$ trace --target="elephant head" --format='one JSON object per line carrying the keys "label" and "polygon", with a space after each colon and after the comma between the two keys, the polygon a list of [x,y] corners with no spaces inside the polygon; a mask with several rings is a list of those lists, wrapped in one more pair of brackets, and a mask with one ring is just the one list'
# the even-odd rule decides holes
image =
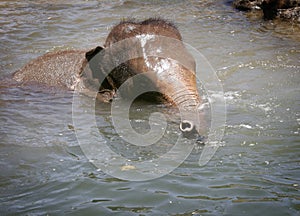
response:
{"label": "elephant head", "polygon": [[[159,19],[149,19],[142,22],[127,21],[121,23],[114,27],[108,36],[105,43],[104,48],[97,47],[86,54],[86,58],[91,62],[90,66],[93,72],[93,77],[102,77],[104,73],[105,77],[100,88],[117,89],[130,78],[138,74],[143,74],[145,79],[129,83],[127,87],[121,94],[126,97],[132,94],[136,88],[149,89],[155,88],[159,92],[155,97],[179,108],[181,115],[181,122],[179,127],[185,137],[191,138],[195,138],[204,133],[205,124],[199,108],[202,102],[197,89],[195,69],[195,61],[184,45],[180,34],[177,28],[169,22]],[[143,97],[153,99],[153,94],[150,96],[144,93]],[[118,61],[120,64],[112,69],[109,65],[116,65]]]}

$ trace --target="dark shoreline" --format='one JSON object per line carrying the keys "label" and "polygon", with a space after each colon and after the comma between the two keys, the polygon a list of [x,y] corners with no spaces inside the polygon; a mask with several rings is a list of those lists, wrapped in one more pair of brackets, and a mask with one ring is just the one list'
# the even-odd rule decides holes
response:
{"label": "dark shoreline", "polygon": [[238,10],[243,11],[257,11],[261,13],[262,13],[262,18],[266,20],[278,19],[283,20],[292,21],[300,23],[300,0],[233,0],[232,2],[232,6]]}

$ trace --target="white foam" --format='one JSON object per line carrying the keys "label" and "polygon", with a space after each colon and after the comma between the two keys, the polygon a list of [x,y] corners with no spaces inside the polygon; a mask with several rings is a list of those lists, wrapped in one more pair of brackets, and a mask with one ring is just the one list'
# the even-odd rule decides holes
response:
{"label": "white foam", "polygon": [[240,128],[241,127],[249,129],[252,129],[252,126],[247,124],[240,124]]}

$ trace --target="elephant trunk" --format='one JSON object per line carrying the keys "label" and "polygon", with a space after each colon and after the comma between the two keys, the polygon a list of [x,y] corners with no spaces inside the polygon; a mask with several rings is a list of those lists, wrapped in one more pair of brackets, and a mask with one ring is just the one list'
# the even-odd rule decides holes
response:
{"label": "elephant trunk", "polygon": [[172,97],[174,101],[175,105],[176,104],[180,111],[181,117],[181,121],[179,125],[179,128],[181,132],[182,132],[184,137],[189,138],[195,139],[199,138],[199,135],[204,133],[203,129],[204,127],[204,123],[203,116],[200,111],[199,108],[201,102],[198,93],[192,90],[185,89],[181,89],[181,90],[176,91]]}
{"label": "elephant trunk", "polygon": [[161,91],[167,100],[169,102],[174,105],[179,109],[181,117],[181,123],[179,124],[179,128],[185,137],[195,139],[199,138],[200,133],[202,136],[205,132],[204,128],[205,128],[204,114],[199,110],[199,108],[202,102],[197,89],[195,73],[177,64],[175,66],[173,63],[172,67],[159,74],[158,79],[158,87]]}
{"label": "elephant trunk", "polygon": [[193,89],[190,89],[185,88],[177,90],[171,94],[171,97],[173,101],[173,103],[183,110],[194,110],[200,105],[200,101],[198,93]]}

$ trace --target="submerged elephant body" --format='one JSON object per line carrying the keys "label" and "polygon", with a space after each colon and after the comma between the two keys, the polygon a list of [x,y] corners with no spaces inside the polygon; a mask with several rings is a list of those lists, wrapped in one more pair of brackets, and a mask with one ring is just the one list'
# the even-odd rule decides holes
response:
{"label": "submerged elephant body", "polygon": [[[180,129],[187,134],[201,131],[202,124],[198,108],[201,103],[201,99],[197,91],[195,71],[195,63],[193,58],[186,49],[183,43],[181,42],[182,38],[177,28],[171,23],[161,19],[149,19],[141,22],[127,21],[122,22],[114,27],[111,31],[106,40],[103,48],[99,47],[89,51],[65,51],[46,54],[32,61],[14,74],[14,79],[20,82],[35,82],[55,86],[65,87],[71,89],[80,84],[83,88],[96,87],[100,94],[110,92],[109,97],[98,97],[103,101],[108,102],[107,98],[111,99],[116,91],[129,79],[138,74],[144,75],[143,85],[138,82],[129,84],[124,92],[121,92],[122,96],[129,95],[135,85],[145,86],[149,85],[155,88],[159,94],[155,95],[168,103],[175,105],[184,112]],[[120,56],[125,57],[126,61],[119,64],[112,70],[108,66]],[[154,55],[150,55],[146,49],[155,50]],[[113,47],[121,43],[121,47],[118,47],[114,52]],[[171,56],[158,55],[165,52]],[[177,47],[169,47],[175,43]],[[167,42],[168,38],[171,43]],[[125,41],[122,45],[121,41]]]}
{"label": "submerged elephant body", "polygon": [[87,64],[85,57],[86,51],[81,51],[71,50],[69,51],[61,51],[52,53],[48,53],[35,59],[27,64],[22,68],[14,73],[13,77],[16,81],[24,83],[34,82],[50,86],[56,86],[73,90],[78,80],[83,69]]}

